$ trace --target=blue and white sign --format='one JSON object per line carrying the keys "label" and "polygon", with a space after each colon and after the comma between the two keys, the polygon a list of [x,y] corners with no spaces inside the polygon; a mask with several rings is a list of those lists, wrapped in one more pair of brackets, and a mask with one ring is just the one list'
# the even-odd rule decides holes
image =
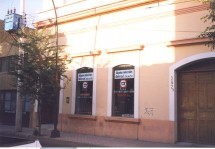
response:
{"label": "blue and white sign", "polygon": [[134,78],[134,69],[128,69],[126,70],[116,70],[115,73],[115,79],[125,79]]}
{"label": "blue and white sign", "polygon": [[93,72],[88,72],[90,73],[78,73],[78,81],[93,81]]}

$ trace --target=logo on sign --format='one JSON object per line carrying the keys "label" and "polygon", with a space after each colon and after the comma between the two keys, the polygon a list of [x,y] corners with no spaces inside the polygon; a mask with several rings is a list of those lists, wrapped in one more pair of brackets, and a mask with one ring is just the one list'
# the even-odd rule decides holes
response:
{"label": "logo on sign", "polygon": [[120,88],[126,88],[127,86],[127,81],[125,80],[121,80],[120,83]]}
{"label": "logo on sign", "polygon": [[88,87],[88,83],[87,82],[83,82],[82,87],[83,85],[84,90],[85,89]]}

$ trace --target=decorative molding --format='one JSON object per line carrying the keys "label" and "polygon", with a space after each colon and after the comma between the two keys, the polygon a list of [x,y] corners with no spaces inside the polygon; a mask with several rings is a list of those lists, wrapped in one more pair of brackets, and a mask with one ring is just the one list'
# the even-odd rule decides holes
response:
{"label": "decorative molding", "polygon": [[139,50],[143,50],[144,46],[142,45],[136,45],[132,46],[122,47],[109,49],[105,50],[108,52],[106,53],[112,53],[123,52],[132,51]]}
{"label": "decorative molding", "polygon": [[[132,51],[139,50],[143,50],[144,46],[142,45],[136,45],[132,46],[122,47],[109,49],[105,50],[108,52],[106,53],[112,53],[123,52]],[[101,50],[93,50],[93,51],[78,53],[74,53],[70,56],[73,58],[88,56],[97,56],[101,54]]]}
{"label": "decorative molding", "polygon": [[99,50],[96,50],[92,51],[79,53],[75,53],[70,56],[73,58],[79,57],[90,56],[96,56],[101,54],[101,51]]}
{"label": "decorative molding", "polygon": [[167,47],[176,46],[184,46],[198,44],[205,44],[210,42],[210,39],[208,38],[192,38],[188,39],[178,40],[171,41],[167,43]]}
{"label": "decorative molding", "polygon": [[105,121],[113,122],[126,123],[136,123],[136,124],[140,123],[140,119],[133,118],[121,117],[105,117]]}
{"label": "decorative molding", "polygon": [[90,51],[90,55],[100,55],[101,53],[101,51],[99,50],[93,50],[95,51]]}
{"label": "decorative molding", "polygon": [[[132,8],[149,4],[157,3],[158,2],[158,0],[123,0],[122,1],[109,4],[93,8],[91,8],[77,12],[59,17],[58,19],[58,23],[60,24],[64,23],[78,20],[87,18],[104,14],[115,12]],[[50,23],[50,21],[55,19],[53,17],[52,19],[39,21],[34,25],[38,28],[41,28],[45,26],[51,26],[55,25],[53,20],[52,22],[54,23]],[[166,0],[159,0],[159,3],[160,2],[164,1]],[[43,11],[46,12],[48,11]],[[63,8],[62,6],[61,8]],[[50,9],[49,11],[51,11]]]}
{"label": "decorative molding", "polygon": [[90,56],[90,52],[83,52],[81,53],[74,53],[70,56],[73,58],[79,57]]}
{"label": "decorative molding", "polygon": [[[148,5],[146,4],[151,4],[156,3],[159,1],[155,0],[125,0],[123,1],[117,2],[101,6],[84,10],[82,11],[77,12],[62,16],[61,15],[58,19],[58,23],[61,24],[70,22],[74,21],[88,18],[101,15],[115,12],[133,8]],[[209,5],[203,4],[199,5],[190,7],[184,8],[179,9],[156,14],[144,16],[143,17],[135,18],[134,19],[142,20],[147,21],[145,20],[156,19],[162,17],[174,16],[186,14],[195,12],[207,10]],[[54,18],[51,18],[53,19],[39,21],[34,25],[39,28],[40,28],[44,26],[53,26],[54,24]],[[160,1],[158,2],[167,1],[165,0],[159,0]],[[63,7],[60,8],[63,9]],[[133,19],[130,20],[133,21]]]}

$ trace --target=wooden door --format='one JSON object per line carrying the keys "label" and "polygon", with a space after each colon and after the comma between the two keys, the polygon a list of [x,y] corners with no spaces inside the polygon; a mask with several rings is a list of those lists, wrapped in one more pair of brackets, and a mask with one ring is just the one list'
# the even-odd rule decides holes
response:
{"label": "wooden door", "polygon": [[198,138],[198,142],[201,143],[211,144],[215,144],[215,73],[213,72],[201,72],[197,74],[198,76],[198,93],[197,91],[198,98],[198,104],[197,109],[198,113],[197,117],[198,123],[198,134],[199,134]]}
{"label": "wooden door", "polygon": [[179,73],[178,78],[178,141],[183,142],[201,143],[206,144],[215,144],[215,72],[211,71],[212,72],[185,72]]}

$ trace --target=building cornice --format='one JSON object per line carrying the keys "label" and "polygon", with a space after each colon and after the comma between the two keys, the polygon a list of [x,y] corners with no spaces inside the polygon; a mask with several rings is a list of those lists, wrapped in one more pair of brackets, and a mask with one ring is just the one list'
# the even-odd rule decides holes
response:
{"label": "building cornice", "polygon": [[191,38],[189,39],[177,40],[171,41],[167,43],[167,47],[176,46],[174,47],[179,46],[185,46],[199,44],[205,44],[211,42],[209,38]]}
{"label": "building cornice", "polygon": [[[77,12],[62,16],[58,17],[58,24],[62,24],[75,21],[84,19],[92,17],[106,14],[124,10],[142,6],[146,6],[144,5],[159,3],[167,0],[123,0],[125,1],[120,1],[118,2],[105,5]],[[208,5],[204,4],[200,4],[195,6],[184,8],[178,9],[173,11],[169,11],[157,14],[142,17],[144,20],[153,19],[161,17],[174,16],[186,14],[195,12],[207,10],[208,9]],[[35,23],[35,25],[37,28],[41,28],[45,26],[47,27],[54,26],[54,18],[51,18],[51,19],[39,21],[40,22]],[[64,7],[60,8],[63,9],[63,8]]]}
{"label": "building cornice", "polygon": [[[105,5],[93,8],[88,9],[74,13],[68,14],[69,15],[60,16],[58,19],[58,24],[61,24],[70,22],[74,21],[88,18],[96,16],[110,13],[120,11],[137,7],[160,2],[165,1],[165,0],[128,0],[125,0]],[[41,28],[45,26],[51,26],[55,25],[53,20],[55,19],[53,18],[52,18],[48,20],[43,20],[36,23],[35,22],[35,26],[38,28]]]}

